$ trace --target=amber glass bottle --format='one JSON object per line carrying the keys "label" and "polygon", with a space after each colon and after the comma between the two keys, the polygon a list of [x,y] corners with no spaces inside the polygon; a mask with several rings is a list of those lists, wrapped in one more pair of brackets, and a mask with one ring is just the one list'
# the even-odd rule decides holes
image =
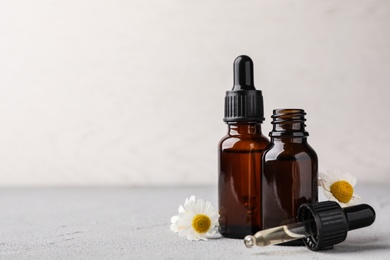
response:
{"label": "amber glass bottle", "polygon": [[264,120],[263,111],[263,101],[261,91],[255,89],[253,82],[253,62],[248,56],[239,56],[234,63],[234,86],[232,91],[227,91],[225,101],[225,115],[224,120],[228,125],[228,134],[219,142],[219,183],[218,181],[220,225],[219,231],[224,237],[237,238],[243,238],[249,234],[254,234],[262,228],[261,211],[261,158],[264,151],[269,142],[267,138],[261,133],[261,124]]}
{"label": "amber glass bottle", "polygon": [[310,202],[316,202],[318,199],[318,160],[315,151],[311,148],[307,142],[308,132],[305,131],[305,117],[306,113],[301,109],[275,109],[272,118],[273,129],[270,134],[271,142],[264,154],[262,160],[262,190],[263,212],[263,229],[296,222],[297,210],[302,203]]}

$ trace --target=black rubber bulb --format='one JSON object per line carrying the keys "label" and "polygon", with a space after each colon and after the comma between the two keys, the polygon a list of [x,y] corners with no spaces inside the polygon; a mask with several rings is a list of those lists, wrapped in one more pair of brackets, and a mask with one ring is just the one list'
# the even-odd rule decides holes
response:
{"label": "black rubber bulb", "polygon": [[376,216],[375,211],[370,205],[364,204],[359,204],[361,205],[357,205],[344,208],[343,210],[348,223],[348,231],[353,230],[365,227],[370,225],[374,223]]}
{"label": "black rubber bulb", "polygon": [[256,90],[254,84],[254,68],[252,59],[245,55],[240,55],[233,61],[233,72],[234,78],[233,89],[226,92],[225,101],[225,115],[223,120],[226,122],[264,122],[264,112],[263,99],[261,90]]}
{"label": "black rubber bulb", "polygon": [[234,62],[234,83],[233,90],[255,90],[254,82],[253,67],[253,62],[250,57],[249,57],[245,55],[241,55],[236,58]]}

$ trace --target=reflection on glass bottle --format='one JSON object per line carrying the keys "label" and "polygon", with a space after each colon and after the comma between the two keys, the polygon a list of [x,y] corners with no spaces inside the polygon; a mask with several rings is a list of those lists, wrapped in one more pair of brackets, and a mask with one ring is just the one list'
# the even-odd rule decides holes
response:
{"label": "reflection on glass bottle", "polygon": [[244,124],[228,124],[229,134],[220,142],[219,196],[220,218],[220,232],[224,237],[242,238],[246,235],[253,234],[261,229],[261,159],[263,151],[268,144],[268,140],[261,134],[261,127],[259,123],[246,123]]}

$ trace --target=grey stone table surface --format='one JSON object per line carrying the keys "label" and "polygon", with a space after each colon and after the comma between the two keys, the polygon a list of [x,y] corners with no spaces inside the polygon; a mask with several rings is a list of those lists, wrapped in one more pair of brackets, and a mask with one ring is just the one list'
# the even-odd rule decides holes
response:
{"label": "grey stone table surface", "polygon": [[217,189],[213,187],[164,187],[134,188],[128,187],[114,188],[110,187],[90,188],[0,188],[0,259],[7,259],[257,259],[261,258],[278,259],[390,259],[390,186],[383,184],[358,184],[357,190],[363,198],[363,202],[372,205],[377,213],[376,222],[370,227],[350,232],[346,241],[338,245],[332,250],[320,252],[313,252],[303,247],[292,247],[272,246],[264,248],[246,249],[241,240],[221,238],[204,241],[189,241],[169,231],[170,217],[176,214],[178,206],[183,203],[186,197],[193,195],[210,201],[217,207]]}

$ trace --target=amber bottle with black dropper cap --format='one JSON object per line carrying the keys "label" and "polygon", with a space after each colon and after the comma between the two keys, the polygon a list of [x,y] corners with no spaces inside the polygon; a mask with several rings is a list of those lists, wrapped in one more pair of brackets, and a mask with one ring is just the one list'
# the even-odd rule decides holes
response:
{"label": "amber bottle with black dropper cap", "polygon": [[237,238],[243,238],[249,234],[253,234],[262,229],[261,213],[261,159],[264,151],[269,142],[267,138],[261,133],[261,124],[264,120],[263,103],[262,92],[254,88],[253,73],[253,62],[249,57],[244,55],[236,58],[234,62],[234,85],[232,90],[226,92],[225,103],[225,115],[224,120],[228,126],[228,134],[219,142],[219,181],[218,181],[220,225],[219,230],[224,237]]}
{"label": "amber bottle with black dropper cap", "polygon": [[[318,201],[318,161],[316,153],[307,141],[308,132],[305,129],[305,118],[306,112],[302,109],[274,109],[272,117],[273,130],[270,132],[271,142],[264,154],[262,160],[262,174],[263,228],[265,229],[297,222],[297,216],[298,208],[304,203],[312,203]],[[303,245],[302,241],[298,240],[285,243],[285,245]]]}

